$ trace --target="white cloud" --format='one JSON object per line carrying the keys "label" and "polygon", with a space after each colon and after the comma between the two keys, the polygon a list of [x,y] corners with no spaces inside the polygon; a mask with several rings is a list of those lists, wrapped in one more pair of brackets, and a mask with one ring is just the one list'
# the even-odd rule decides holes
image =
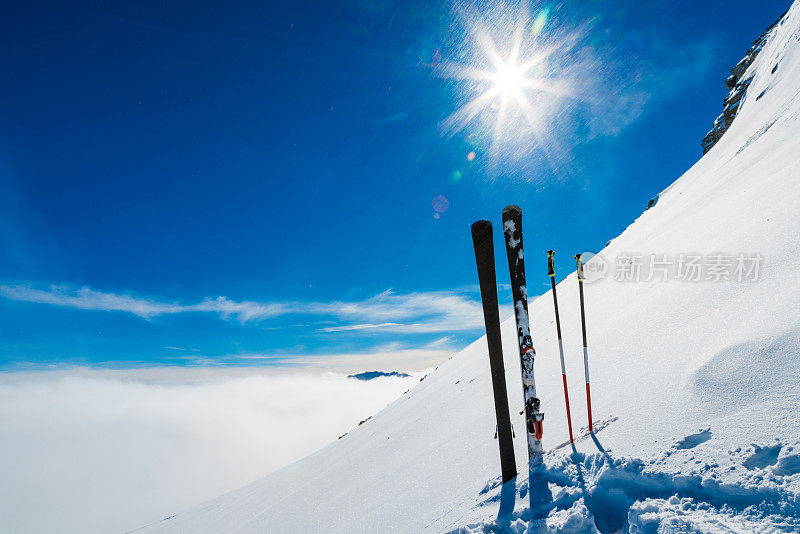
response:
{"label": "white cloud", "polygon": [[402,326],[401,324],[397,323],[379,323],[377,324],[358,324],[329,327],[318,329],[319,332],[334,332],[358,330],[363,330],[381,328],[386,328]]}
{"label": "white cloud", "polygon": [[347,324],[335,324],[318,329],[319,332],[329,332],[368,330],[391,330],[404,333],[452,332],[481,329],[482,323],[482,309],[479,301],[460,291],[436,291],[405,294],[397,294],[389,290],[360,301],[306,302],[273,302],[235,301],[223,296],[208,298],[194,304],[167,302],[121,293],[99,291],[88,287],[73,288],[62,285],[51,285],[45,288],[28,283],[0,285],[0,294],[6,299],[88,310],[130,313],[148,320],[158,316],[188,313],[214,313],[225,319],[235,319],[242,323],[257,321],[288,315],[312,315],[336,319]]}
{"label": "white cloud", "polygon": [[269,372],[262,369],[159,368],[119,371],[85,370],[33,373],[0,373],[0,471],[4,480],[0,487],[0,532],[122,532],[141,526],[245,484],[310,453],[348,431],[418,382],[419,376],[404,379],[390,378],[364,382],[345,378],[344,374],[298,371]]}
{"label": "white cloud", "polygon": [[[378,369],[396,370],[411,369],[418,370],[432,368],[440,364],[457,351],[440,350],[434,346],[425,348],[389,351],[385,352],[371,352],[367,354],[352,354],[331,356],[304,356],[303,362],[307,364],[349,373],[360,371]],[[406,367],[398,367],[398,361],[411,363]]]}
{"label": "white cloud", "polygon": [[206,299],[202,302],[194,305],[186,306],[184,311],[210,312],[217,313],[224,318],[236,317],[240,322],[246,322],[252,320],[261,320],[293,312],[290,304],[280,303],[262,303],[246,301],[242,302],[231,301],[225,297],[221,296],[213,299]]}
{"label": "white cloud", "polygon": [[73,288],[63,285],[51,285],[46,289],[39,289],[29,284],[0,285],[0,295],[10,300],[40,303],[86,310],[127,312],[149,320],[157,316],[190,312],[210,312],[219,314],[223,318],[235,317],[243,322],[277,316],[288,312],[287,305],[279,303],[235,302],[224,297],[208,298],[196,304],[186,305],[159,301],[130,295],[99,291],[87,287]]}
{"label": "white cloud", "polygon": [[373,370],[394,370],[408,372],[418,372],[437,366],[450,357],[458,350],[452,346],[453,336],[446,336],[419,347],[397,342],[393,342],[376,346],[367,351],[361,352],[333,353],[319,354],[314,351],[294,354],[284,353],[241,353],[216,356],[208,356],[200,354],[187,354],[177,357],[184,365],[214,367],[229,367],[273,364],[286,369],[351,373]]}
{"label": "white cloud", "polygon": [[47,304],[89,310],[118,311],[128,312],[146,319],[160,315],[184,312],[186,308],[178,304],[157,302],[124,294],[118,294],[96,291],[86,287],[73,289],[66,286],[52,285],[45,289],[39,289],[26,285],[1,285],[0,294],[8,299],[13,300]]}
{"label": "white cloud", "polygon": [[483,324],[482,308],[480,302],[463,294],[451,291],[439,291],[405,294],[396,294],[388,290],[360,302],[337,302],[312,304],[309,308],[321,314],[328,314],[343,320],[356,320],[366,318],[376,322],[362,323],[322,328],[318,331],[330,332],[348,330],[381,329],[391,329],[398,332],[411,333],[447,332],[480,329]]}

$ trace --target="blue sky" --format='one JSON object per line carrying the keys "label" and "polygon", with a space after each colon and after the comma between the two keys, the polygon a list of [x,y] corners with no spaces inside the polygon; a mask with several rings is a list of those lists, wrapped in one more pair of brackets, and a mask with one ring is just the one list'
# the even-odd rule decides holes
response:
{"label": "blue sky", "polygon": [[[0,370],[78,365],[124,367],[148,365],[289,365],[345,362],[399,369],[424,366],[475,339],[482,327],[468,224],[483,217],[498,222],[501,208],[513,202],[523,207],[530,293],[546,290],[544,250],[556,249],[560,277],[572,270],[571,253],[599,249],[637,217],[649,200],[700,158],[700,140],[721,111],[726,73],[762,31],[789,6],[785,1],[746,2],[572,2],[531,4],[527,17],[517,4],[353,0],[349,2],[295,2],[291,6],[244,2],[152,2],[57,5],[21,4],[7,7],[0,28]],[[535,76],[570,87],[567,96],[533,91],[540,128],[528,127],[512,109],[505,130],[495,133],[497,111],[488,106],[460,128],[448,128],[448,117],[486,88],[448,74],[447,65],[487,66],[471,30],[484,28],[502,52],[516,20],[526,20],[527,54],[549,45],[554,49]],[[498,247],[499,282],[508,280]]]}

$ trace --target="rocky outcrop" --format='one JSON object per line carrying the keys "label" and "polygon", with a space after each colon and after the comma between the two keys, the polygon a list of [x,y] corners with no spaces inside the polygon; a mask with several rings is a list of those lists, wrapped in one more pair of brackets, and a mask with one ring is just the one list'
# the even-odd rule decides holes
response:
{"label": "rocky outcrop", "polygon": [[745,76],[747,70],[763,47],[772,31],[783,17],[785,12],[756,40],[746,54],[731,70],[731,75],[726,79],[725,84],[730,91],[724,101],[723,113],[717,117],[711,129],[702,140],[703,154],[707,153],[719,140],[731,125],[737,114],[753,78],[753,74]]}
{"label": "rocky outcrop", "polygon": [[352,378],[360,380],[370,380],[381,377],[396,377],[403,378],[411,376],[405,373],[394,371],[390,372],[374,371],[368,371],[356,374],[348,375],[348,378]]}

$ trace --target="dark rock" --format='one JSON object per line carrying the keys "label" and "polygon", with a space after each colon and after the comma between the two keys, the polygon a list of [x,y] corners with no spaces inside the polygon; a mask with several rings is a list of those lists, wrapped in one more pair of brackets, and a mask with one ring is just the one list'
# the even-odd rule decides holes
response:
{"label": "dark rock", "polygon": [[372,371],[355,374],[349,375],[348,374],[348,378],[354,378],[360,380],[370,380],[381,377],[396,377],[403,378],[408,377],[411,375],[395,371],[390,372]]}
{"label": "dark rock", "polygon": [[[723,113],[715,120],[711,130],[706,134],[701,143],[705,155],[719,140],[730,126],[738,113],[741,104],[753,79],[753,75],[742,81],[742,78],[761,50],[775,27],[786,14],[784,13],[756,40],[746,54],[731,70],[731,75],[725,81],[726,88],[730,90],[724,101]],[[778,68],[776,64],[773,73]]]}

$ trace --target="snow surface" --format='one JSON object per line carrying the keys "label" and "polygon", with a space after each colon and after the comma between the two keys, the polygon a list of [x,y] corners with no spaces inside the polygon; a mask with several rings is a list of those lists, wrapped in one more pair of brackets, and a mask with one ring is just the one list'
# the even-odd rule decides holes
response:
{"label": "snow surface", "polygon": [[[587,434],[577,283],[573,272],[558,287],[573,419],[577,432],[575,450],[568,444],[551,294],[539,298],[530,305],[539,394],[545,414],[545,466],[534,472],[521,472],[516,480],[501,486],[486,341],[480,339],[441,366],[414,389],[349,434],[312,455],[250,485],[145,528],[141,532],[417,532],[552,531],[575,532],[711,532],[800,531],[800,419],[797,415],[800,339],[797,298],[800,293],[800,209],[800,0],[776,27],[746,75],[756,75],[737,118],[717,146],[660,195],[657,206],[649,209],[601,253],[608,260],[621,254],[760,253],[765,259],[757,282],[616,282],[610,277],[586,286],[588,341],[596,435]],[[520,376],[513,317],[503,323],[504,347],[518,466],[526,466]],[[528,281],[545,269],[544,251],[538,268],[529,250]],[[564,251],[555,260],[572,261]]]}

